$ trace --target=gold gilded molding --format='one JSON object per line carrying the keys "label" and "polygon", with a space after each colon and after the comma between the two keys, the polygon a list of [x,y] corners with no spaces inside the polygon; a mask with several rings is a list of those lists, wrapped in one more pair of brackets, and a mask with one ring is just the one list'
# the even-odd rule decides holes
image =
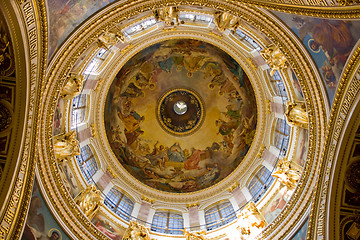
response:
{"label": "gold gilded molding", "polygon": [[134,47],[132,44],[130,44],[125,47],[126,48],[121,49],[121,54],[124,54],[129,51]]}
{"label": "gold gilded molding", "polygon": [[341,78],[335,97],[329,121],[329,126],[334,126],[327,129],[326,141],[324,149],[324,153],[321,159],[320,172],[321,172],[316,190],[309,223],[309,228],[313,230],[309,232],[309,238],[315,239],[316,238],[326,238],[327,228],[327,202],[331,199],[329,198],[330,190],[330,176],[333,168],[336,161],[335,156],[336,150],[341,141],[340,142],[341,133],[344,131],[346,120],[351,114],[350,110],[360,90],[360,79],[355,75],[360,73],[360,63],[359,59],[360,55],[360,47],[359,45],[350,58]]}
{"label": "gold gilded molding", "polygon": [[[26,89],[30,93],[26,99],[27,103],[27,111],[24,116],[24,121],[20,123],[24,125],[23,144],[20,152],[16,153],[17,165],[13,172],[6,171],[2,173],[3,177],[9,178],[14,180],[7,190],[9,194],[1,209],[0,224],[0,239],[20,239],[28,208],[34,179],[35,159],[37,158],[36,147],[36,143],[38,120],[36,117],[40,109],[35,106],[40,102],[42,90],[41,88],[44,77],[46,58],[47,31],[45,31],[47,24],[45,16],[45,8],[44,2],[40,0],[36,3],[21,1],[18,13],[24,15],[24,18],[15,18],[10,2],[3,2],[2,9],[9,18],[9,28],[13,32],[12,37],[15,53],[15,61],[17,66],[16,73],[17,80],[19,80],[17,87],[21,89]],[[24,59],[22,53],[30,49],[19,46],[38,46],[38,51],[30,51],[29,58]],[[18,33],[23,30],[24,36],[23,40]],[[13,23],[18,19],[24,19],[24,22]],[[29,75],[26,75],[25,67],[29,68]],[[18,101],[17,106],[23,106]],[[19,127],[19,123],[17,123],[16,129]],[[5,192],[1,189],[1,195]]]}
{"label": "gold gilded molding", "polygon": [[325,18],[342,19],[355,19],[359,18],[360,13],[360,9],[358,5],[344,6],[330,6],[326,4],[322,6],[312,5],[302,5],[288,4],[272,1],[250,0],[243,0],[242,3],[251,6],[263,8],[270,10],[273,10],[288,13],[317,17]]}
{"label": "gold gilded molding", "polygon": [[230,188],[229,186],[228,190],[229,192],[233,192],[235,188],[236,188],[240,185],[239,182],[234,183]]}
{"label": "gold gilded molding", "polygon": [[261,158],[262,155],[266,147],[264,144],[261,144],[259,152],[256,156],[257,158]]}
{"label": "gold gilded molding", "polygon": [[189,210],[189,208],[198,207],[200,205],[199,202],[194,202],[196,203],[186,204],[187,209],[188,208]]}
{"label": "gold gilded molding", "polygon": [[141,196],[141,200],[145,201],[151,204],[154,204],[155,200],[147,197],[143,195]]}
{"label": "gold gilded molding", "polygon": [[97,137],[96,128],[95,123],[94,123],[90,125],[91,133],[93,138]]}
{"label": "gold gilded molding", "polygon": [[115,179],[117,177],[113,170],[109,165],[107,168],[106,168],[108,172],[109,172],[113,179],[114,178]]}

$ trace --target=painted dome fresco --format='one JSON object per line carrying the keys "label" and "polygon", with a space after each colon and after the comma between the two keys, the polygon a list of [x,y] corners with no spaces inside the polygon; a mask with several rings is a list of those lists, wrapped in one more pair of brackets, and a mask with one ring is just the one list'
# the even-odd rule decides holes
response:
{"label": "painted dome fresco", "polygon": [[163,41],[152,45],[140,51],[124,64],[116,75],[108,91],[104,112],[105,129],[109,144],[116,157],[123,167],[135,178],[146,185],[161,191],[176,193],[193,192],[207,188],[221,181],[238,167],[249,150],[256,131],[257,115],[256,99],[250,81],[240,65],[227,53],[211,44],[199,40],[185,39]]}

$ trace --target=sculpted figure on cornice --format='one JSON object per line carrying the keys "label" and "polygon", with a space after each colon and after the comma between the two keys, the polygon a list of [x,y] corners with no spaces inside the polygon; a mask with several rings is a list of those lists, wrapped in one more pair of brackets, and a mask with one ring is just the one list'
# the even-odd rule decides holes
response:
{"label": "sculpted figure on cornice", "polygon": [[149,230],[144,226],[132,220],[129,222],[129,226],[125,233],[123,237],[123,240],[151,240],[149,233]]}
{"label": "sculpted figure on cornice", "polygon": [[54,136],[53,140],[54,146],[55,155],[58,161],[68,160],[75,156],[76,155],[80,155],[80,152],[79,141],[77,140],[76,131],[70,131],[70,132],[58,134],[59,135]]}
{"label": "sculpted figure on cornice", "polygon": [[282,158],[278,163],[276,171],[272,173],[272,176],[276,177],[279,182],[285,186],[290,190],[294,190],[296,186],[297,182],[300,178],[300,174],[298,171],[291,169],[290,160],[289,162],[286,158]]}
{"label": "sculpted figure on cornice", "polygon": [[[170,26],[175,24],[176,23],[178,25],[180,24],[179,20],[179,16],[180,12],[177,7],[172,6],[168,6],[163,8],[153,10],[153,13],[156,21],[163,21],[166,25]],[[175,22],[174,24],[173,19],[175,19]]]}
{"label": "sculpted figure on cornice", "polygon": [[205,236],[199,232],[189,232],[185,230],[187,229],[184,229],[183,231],[184,233],[184,237],[185,235],[186,240],[205,240],[208,238],[205,238]]}
{"label": "sculpted figure on cornice", "polygon": [[107,31],[109,32],[104,32],[103,34],[99,36],[98,41],[98,42],[101,47],[106,47],[104,48],[109,49],[109,47],[115,45],[118,41],[123,42],[125,41],[125,37],[121,31]]}
{"label": "sculpted figure on cornice", "polygon": [[91,220],[98,210],[100,208],[102,200],[101,195],[101,191],[96,188],[95,185],[88,185],[87,188],[82,191],[75,199],[76,204],[77,204],[83,213]]}
{"label": "sculpted figure on cornice", "polygon": [[279,48],[274,45],[272,45],[260,51],[261,56],[262,56],[271,69],[270,75],[272,76],[274,75],[275,71],[284,69],[288,67],[288,63],[287,60],[284,55],[280,50]]}
{"label": "sculpted figure on cornice", "polygon": [[305,103],[299,102],[289,102],[291,101],[287,102],[287,108],[285,114],[286,119],[288,124],[289,125],[293,127],[298,127],[306,129],[308,128],[308,116]]}
{"label": "sculpted figure on cornice", "polygon": [[239,225],[238,229],[242,235],[243,239],[250,239],[251,234],[251,238],[259,233],[266,226],[266,222],[264,218],[259,211],[256,206],[254,202],[249,202],[246,207],[242,211],[238,217],[238,221]]}
{"label": "sculpted figure on cornice", "polygon": [[61,94],[60,92],[61,97],[65,98],[66,99],[71,99],[75,97],[81,93],[83,85],[83,82],[84,80],[82,75],[74,73],[70,73],[70,76],[67,78],[66,83],[62,89]]}
{"label": "sculpted figure on cornice", "polygon": [[227,29],[232,29],[232,30],[234,33],[239,26],[241,20],[238,18],[228,13],[218,11],[214,13],[214,21],[219,30],[223,32],[224,31]]}

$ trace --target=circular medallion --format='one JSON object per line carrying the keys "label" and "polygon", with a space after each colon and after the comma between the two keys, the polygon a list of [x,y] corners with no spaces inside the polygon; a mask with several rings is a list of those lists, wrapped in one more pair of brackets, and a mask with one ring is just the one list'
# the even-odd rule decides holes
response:
{"label": "circular medallion", "polygon": [[196,92],[192,90],[183,88],[177,88],[166,91],[159,100],[156,111],[158,120],[163,129],[169,133],[174,135],[181,136],[189,135],[198,129],[201,125],[204,119],[204,103]]}

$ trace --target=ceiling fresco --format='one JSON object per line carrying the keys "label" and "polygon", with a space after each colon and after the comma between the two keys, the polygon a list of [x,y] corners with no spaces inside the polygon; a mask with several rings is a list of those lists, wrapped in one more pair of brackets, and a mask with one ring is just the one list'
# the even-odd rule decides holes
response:
{"label": "ceiling fresco", "polygon": [[[253,89],[247,76],[237,62],[229,55],[220,49],[208,43],[196,40],[184,39],[180,40],[169,40],[155,44],[139,52],[126,63],[117,74],[109,90],[105,107],[104,116],[107,136],[111,147],[117,158],[124,168],[140,181],[153,188],[164,191],[177,193],[184,192],[192,192],[206,188],[220,181],[230,174],[239,164],[247,153],[255,134],[257,118],[257,108]],[[165,126],[173,126],[170,130]]]}

